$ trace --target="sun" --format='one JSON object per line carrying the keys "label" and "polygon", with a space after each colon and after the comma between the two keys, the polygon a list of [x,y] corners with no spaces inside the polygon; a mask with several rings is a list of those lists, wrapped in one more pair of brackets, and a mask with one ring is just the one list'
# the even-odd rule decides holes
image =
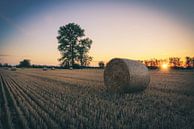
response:
{"label": "sun", "polygon": [[161,65],[161,68],[164,69],[168,69],[168,64],[165,63]]}

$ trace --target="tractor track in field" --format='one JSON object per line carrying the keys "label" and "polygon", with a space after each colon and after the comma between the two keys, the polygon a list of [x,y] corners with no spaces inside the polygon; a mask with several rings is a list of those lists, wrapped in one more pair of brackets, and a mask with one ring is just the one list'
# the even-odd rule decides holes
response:
{"label": "tractor track in field", "polygon": [[3,125],[2,125],[4,129],[19,129],[24,128],[24,124],[23,124],[21,119],[20,118],[20,113],[15,102],[15,98],[13,98],[12,93],[10,91],[9,87],[10,87],[8,83],[6,81],[6,77],[3,77],[2,73],[0,76],[1,78],[1,91],[3,96],[2,113],[2,118],[1,118]]}
{"label": "tractor track in field", "polygon": [[[14,91],[15,96],[18,98],[20,98],[18,102],[19,104],[20,102],[20,107],[24,110],[22,111],[27,111],[23,113],[25,114],[25,118],[29,121],[28,124],[30,128],[35,128],[39,129],[43,128],[47,129],[47,126],[44,125],[46,125],[43,121],[41,115],[38,114],[34,108],[34,107],[33,103],[34,104],[32,100],[30,100],[30,98],[24,94],[24,92],[19,88],[17,86],[11,79],[9,81],[11,84]],[[37,125],[41,124],[42,126],[40,127]],[[39,122],[35,123],[34,122],[35,120]],[[29,118],[29,114],[30,112],[30,116]]]}
{"label": "tractor track in field", "polygon": [[[103,83],[103,81],[101,79],[97,78],[93,79],[89,78],[91,76],[83,77],[76,76],[66,75],[67,74],[63,75],[60,74],[54,75],[45,74],[41,75],[37,73],[29,73],[31,74],[27,73],[21,73],[26,75],[28,76],[37,78],[48,79],[48,78],[51,79],[56,81],[57,79],[57,81],[66,79],[66,80],[70,79],[68,80],[75,81],[81,81],[85,82],[88,81],[86,82],[99,83]],[[55,78],[53,79],[53,77],[57,77],[58,79]]]}
{"label": "tractor track in field", "polygon": [[[19,76],[15,78],[21,77],[19,78],[25,78],[27,80],[33,80],[32,83],[40,82],[42,84],[46,84],[46,83],[50,84],[57,85],[64,87],[68,87],[75,90],[83,89],[84,88],[88,90],[88,88],[91,92],[91,90],[95,91],[94,90],[98,91],[100,90],[104,90],[105,88],[104,84],[102,80],[98,80],[98,82],[94,81],[90,81],[89,79],[83,79],[79,80],[81,79],[71,78],[73,77],[69,78],[58,78],[58,74],[55,79],[54,76],[46,75],[44,76],[32,73],[31,74],[27,73],[24,73],[18,72]],[[55,90],[56,88],[55,86],[55,88],[53,87]]]}
{"label": "tractor track in field", "polygon": [[[22,90],[25,91],[27,96],[31,96],[29,97],[33,100],[31,101],[35,101],[37,100],[39,102],[35,102],[38,104],[39,108],[44,110],[49,116],[48,118],[52,119],[52,120],[57,123],[54,123],[58,126],[62,126],[61,127],[57,127],[57,129],[63,128],[67,128],[66,122],[61,118],[65,118],[68,119],[68,117],[63,115],[66,110],[62,104],[63,102],[63,104],[66,102],[59,97],[55,96],[50,96],[51,91],[47,91],[46,89],[50,89],[51,88],[46,86],[48,82],[42,81],[41,80],[41,84],[39,80],[39,85],[34,83],[36,82],[35,81],[31,81],[30,84],[24,80],[23,81],[15,79],[14,80],[11,76],[10,78],[11,80],[9,81],[16,83],[13,85],[17,85],[18,89],[18,90]],[[43,108],[45,104],[46,106],[52,109],[55,109],[55,115],[51,112],[53,111],[45,108]],[[48,100],[53,97],[55,97],[55,100]],[[45,85],[45,88],[42,87],[40,86]],[[56,115],[61,117],[60,118],[56,117]],[[51,124],[47,122],[47,125]],[[35,96],[36,96],[36,98],[32,97]],[[28,89],[28,90],[26,89],[27,87]],[[21,86],[22,84],[22,88]],[[20,94],[22,94],[21,92]],[[51,123],[53,123],[52,121]],[[53,126],[52,128],[54,128]],[[42,94],[43,93],[45,94]]]}
{"label": "tractor track in field", "polygon": [[[30,89],[31,85],[28,85],[24,83],[23,84],[21,80],[20,83],[17,79],[17,81],[15,80],[11,77],[10,76],[10,80],[15,86],[16,90],[22,95],[31,107],[30,108],[38,109],[36,111],[38,115],[38,116],[35,117],[40,118],[41,118],[43,123],[49,127],[45,127],[49,129],[50,128],[55,128],[60,129],[61,127],[59,126],[51,115],[52,112],[45,108],[45,103],[43,103],[47,100],[43,101],[42,100],[42,99],[38,97],[38,94],[34,92],[31,92]],[[22,85],[22,86],[20,85],[21,83]],[[29,89],[26,89],[27,88]]]}
{"label": "tractor track in field", "polygon": [[10,129],[14,128],[11,126],[10,116],[11,117],[8,105],[8,102],[6,97],[5,92],[4,86],[2,80],[2,76],[0,73],[0,83],[1,87],[0,92],[1,92],[1,96],[0,98],[2,99],[1,102],[1,117],[0,115],[1,119],[0,118],[1,122],[2,124],[3,122],[2,127],[2,128],[7,129],[5,128]]}
{"label": "tractor track in field", "polygon": [[[2,112],[1,119],[2,123],[5,123],[2,125],[3,129],[27,129],[29,128],[28,125],[32,128],[40,128],[38,129],[45,128],[43,129],[48,128],[46,129],[55,128],[60,129],[60,128],[53,119],[51,119],[49,112],[42,107],[44,107],[44,103],[38,102],[37,96],[34,94],[27,92],[25,88],[24,87],[19,85],[14,79],[9,76],[5,74],[1,74],[0,76],[1,86],[1,90],[3,97],[3,101],[1,105],[3,106],[2,109],[1,114]],[[38,119],[39,123],[35,123],[34,124],[32,119],[30,122],[31,123],[27,123],[24,113],[21,112],[16,104],[16,103],[20,103],[18,101],[14,100],[14,97],[19,97],[15,95],[21,95],[19,96],[23,97],[23,102],[25,101],[26,105],[27,104],[29,113],[33,115],[36,121]],[[36,127],[39,125],[37,124],[41,125],[40,127]],[[32,109],[37,109],[39,110],[34,110]],[[31,124],[32,121],[33,124]],[[41,126],[43,125],[45,125],[45,126]],[[32,113],[35,112],[37,113]],[[33,125],[38,125],[36,126]]]}

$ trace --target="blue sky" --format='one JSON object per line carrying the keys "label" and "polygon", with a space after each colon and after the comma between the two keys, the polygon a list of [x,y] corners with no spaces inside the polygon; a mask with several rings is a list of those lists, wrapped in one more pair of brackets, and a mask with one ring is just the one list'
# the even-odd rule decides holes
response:
{"label": "blue sky", "polygon": [[[29,15],[31,15],[45,9],[46,8],[52,5],[56,5],[62,3],[64,3],[68,5],[73,7],[74,3],[87,3],[88,1],[86,0],[74,1],[56,0],[1,0],[0,3],[0,27],[1,29],[0,34],[1,44],[3,43],[2,39],[7,38],[5,37],[9,36],[9,32],[14,31],[16,28],[13,26],[19,24],[19,22],[23,20]],[[147,1],[141,0],[137,0],[138,3],[145,4],[158,8],[160,8],[173,14],[173,15],[177,15],[177,17],[184,18],[189,24],[193,25],[194,23],[194,1],[192,0],[171,0],[173,1],[165,0],[145,0]],[[120,1],[126,3],[131,3],[135,1],[131,0],[125,1]],[[110,3],[114,2],[110,0],[107,1],[105,0],[106,2]],[[99,1],[102,3],[105,1]]]}

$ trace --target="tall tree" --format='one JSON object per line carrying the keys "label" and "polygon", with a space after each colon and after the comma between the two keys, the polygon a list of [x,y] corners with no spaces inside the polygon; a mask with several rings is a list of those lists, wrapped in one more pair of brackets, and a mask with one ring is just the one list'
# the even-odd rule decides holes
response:
{"label": "tall tree", "polygon": [[[88,54],[90,47],[91,49],[92,40],[88,38],[85,38],[84,29],[83,29],[78,25],[74,23],[70,23],[68,24],[60,27],[58,31],[58,35],[57,37],[59,45],[58,44],[58,49],[60,52],[62,56],[59,60],[61,63],[61,65],[69,67],[73,67],[77,64],[76,63],[80,62],[80,65],[83,66],[87,65],[93,59]],[[79,62],[74,62],[77,61]]]}
{"label": "tall tree", "polygon": [[79,42],[79,39],[83,37],[84,35],[85,37],[84,33],[84,29],[83,29],[78,25],[74,23],[70,23],[64,26],[61,26],[58,31],[58,35],[57,37],[59,45],[58,46],[58,47],[59,52],[60,50],[62,57],[58,60],[61,61],[63,65],[66,64],[71,65],[72,67],[74,66],[77,53],[76,47]]}
{"label": "tall tree", "polygon": [[78,53],[76,54],[78,54],[77,58],[79,61],[82,67],[83,66],[87,66],[88,65],[88,61],[89,63],[92,59],[92,57],[88,56],[87,53],[88,53],[90,48],[91,48],[92,40],[88,39],[90,38],[84,38],[86,39],[81,39],[78,44],[77,49]]}

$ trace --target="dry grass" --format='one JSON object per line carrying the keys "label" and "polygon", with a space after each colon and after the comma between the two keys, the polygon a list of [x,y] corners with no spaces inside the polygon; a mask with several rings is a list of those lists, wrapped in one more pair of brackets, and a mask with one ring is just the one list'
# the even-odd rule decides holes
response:
{"label": "dry grass", "polygon": [[110,129],[158,129],[194,129],[194,71],[172,71],[168,72],[154,71],[150,71],[151,77],[151,82],[149,87],[143,92],[127,94],[123,95],[107,93],[106,89],[103,83],[103,70],[54,70],[42,71],[42,69],[19,69],[16,71],[0,70],[0,104],[0,129],[2,128],[6,129],[13,128],[17,129],[21,128],[40,129],[52,129],[69,128],[74,129],[78,128],[89,129],[105,128]]}

